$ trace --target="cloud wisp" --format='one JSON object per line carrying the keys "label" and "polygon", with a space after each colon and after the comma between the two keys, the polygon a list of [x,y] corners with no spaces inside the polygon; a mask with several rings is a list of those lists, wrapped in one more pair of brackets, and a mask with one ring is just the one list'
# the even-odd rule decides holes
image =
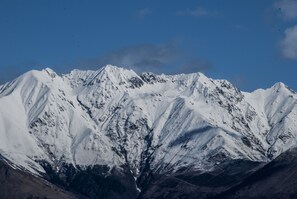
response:
{"label": "cloud wisp", "polygon": [[283,39],[280,44],[282,54],[285,58],[292,59],[297,59],[297,25],[294,26],[285,30],[285,35]]}
{"label": "cloud wisp", "polygon": [[281,17],[285,20],[287,21],[292,20],[296,20],[297,18],[297,1],[295,0],[280,0],[282,1],[277,1],[274,5],[275,8],[279,9]]}
{"label": "cloud wisp", "polygon": [[210,62],[194,57],[189,56],[176,42],[169,42],[168,43],[156,44],[144,44],[129,46],[108,52],[97,57],[80,59],[71,63],[61,65],[59,64],[55,66],[41,63],[43,62],[34,61],[30,61],[23,63],[17,63],[13,65],[7,65],[4,69],[5,73],[0,74],[0,84],[10,81],[25,72],[34,69],[40,70],[47,67],[50,67],[58,73],[66,73],[73,68],[77,68],[85,70],[97,70],[101,67],[110,64],[131,69],[138,73],[145,72],[153,72],[158,74],[163,73],[169,74],[184,73],[206,72],[212,69],[212,65]]}
{"label": "cloud wisp", "polygon": [[177,60],[181,53],[176,45],[169,43],[165,44],[156,45],[150,44],[144,44],[132,46],[121,48],[117,50],[111,51],[97,58],[81,60],[79,64],[80,66],[84,65],[90,68],[96,68],[103,65],[110,64],[131,68],[137,71],[144,71],[148,69],[152,69],[154,71],[160,71],[162,67],[168,64],[172,63]]}
{"label": "cloud wisp", "polygon": [[200,7],[195,8],[197,9],[189,9],[188,7],[188,9],[176,12],[176,15],[179,16],[184,16],[199,17],[210,16],[214,16],[218,14],[217,12],[208,10],[204,8]]}
{"label": "cloud wisp", "polygon": [[149,8],[142,8],[144,9],[140,9],[137,14],[138,18],[142,19],[143,18],[151,14],[152,12],[153,11]]}
{"label": "cloud wisp", "polygon": [[110,64],[123,67],[129,68],[134,70],[137,72],[152,72],[159,73],[167,71],[167,73],[182,73],[201,72],[205,72],[213,67],[209,62],[199,59],[187,56],[183,50],[177,45],[173,43],[166,43],[164,44],[155,45],[153,44],[143,44],[139,45],[131,46],[108,52],[96,58],[88,59],[83,59],[78,62],[78,67],[86,69],[98,69],[98,67]]}
{"label": "cloud wisp", "polygon": [[179,67],[178,68],[177,73],[189,73],[200,72],[204,73],[212,69],[213,67],[212,63],[208,61],[196,58],[190,60],[186,63],[183,64]]}
{"label": "cloud wisp", "polygon": [[[297,59],[297,25],[292,26],[292,27],[285,29],[284,33],[284,37],[282,39],[279,44],[279,46],[282,56],[287,59]],[[280,0],[274,3],[274,7],[279,10],[280,16],[286,22],[293,22],[297,20],[297,0]]]}

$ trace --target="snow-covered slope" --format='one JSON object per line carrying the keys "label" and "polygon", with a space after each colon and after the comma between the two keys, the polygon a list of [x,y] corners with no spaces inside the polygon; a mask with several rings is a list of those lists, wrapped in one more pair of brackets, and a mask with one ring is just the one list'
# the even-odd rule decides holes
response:
{"label": "snow-covered slope", "polygon": [[260,89],[250,93],[241,92],[226,80],[213,80],[200,73],[171,75],[156,75],[152,73],[144,73],[140,75],[130,70],[109,65],[97,71],[87,71],[73,70],[68,74],[60,76],[48,68],[41,71],[31,71],[0,87],[0,154],[7,158],[17,166],[23,167],[32,172],[44,172],[39,162],[43,160],[49,162],[56,170],[60,169],[61,164],[66,163],[76,166],[103,165],[114,166],[128,165],[131,171],[135,177],[139,176],[148,164],[152,170],[159,173],[172,172],[185,167],[195,169],[208,169],[226,159],[242,159],[267,162],[288,149],[297,145],[297,94],[281,83],[265,90]]}

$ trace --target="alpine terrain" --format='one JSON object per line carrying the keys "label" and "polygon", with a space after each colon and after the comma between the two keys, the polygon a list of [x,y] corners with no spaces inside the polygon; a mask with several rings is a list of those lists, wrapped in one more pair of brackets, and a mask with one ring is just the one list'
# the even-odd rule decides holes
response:
{"label": "alpine terrain", "polygon": [[259,89],[249,93],[241,91],[225,80],[214,80],[200,73],[171,75],[147,73],[138,74],[131,70],[108,65],[96,71],[73,70],[68,74],[59,76],[49,68],[39,71],[29,71],[12,81],[0,86],[0,198],[157,198],[297,198],[297,116],[297,94],[281,82],[267,89]]}

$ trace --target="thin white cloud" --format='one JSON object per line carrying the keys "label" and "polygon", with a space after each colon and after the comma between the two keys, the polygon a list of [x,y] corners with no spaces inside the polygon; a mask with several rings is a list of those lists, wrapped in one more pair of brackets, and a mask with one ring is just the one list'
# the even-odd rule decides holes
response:
{"label": "thin white cloud", "polygon": [[208,71],[213,68],[213,66],[211,62],[204,60],[196,58],[191,60],[183,64],[177,69],[177,73],[187,73],[202,72],[204,73]]}
{"label": "thin white cloud", "polygon": [[284,20],[296,20],[297,18],[297,1],[295,0],[283,0],[276,2],[274,5],[275,8],[279,9],[281,16]]}
{"label": "thin white cloud", "polygon": [[217,12],[213,11],[205,10],[207,9],[200,7],[195,8],[197,9],[187,9],[182,11],[178,11],[176,14],[176,15],[181,16],[189,16],[196,17],[209,16],[213,16],[217,14]]}
{"label": "thin white cloud", "polygon": [[297,59],[297,25],[296,25],[293,27],[289,28],[285,30],[285,35],[282,41],[281,42],[281,50],[284,57],[290,59]]}
{"label": "thin white cloud", "polygon": [[105,53],[100,56],[92,58],[84,59],[80,59],[75,65],[81,68],[92,69],[96,69],[100,66],[110,64],[118,66],[125,67],[132,69],[138,72],[148,71],[158,73],[165,72],[166,70],[170,73],[178,73],[205,72],[211,69],[213,65],[209,62],[196,57],[188,56],[183,49],[174,42],[170,42],[168,43],[163,43],[158,45],[152,44],[144,44],[129,46]]}
{"label": "thin white cloud", "polygon": [[126,47],[111,51],[97,58],[81,60],[79,65],[84,66],[88,66],[88,68],[97,68],[98,66],[102,66],[107,64],[111,64],[131,68],[137,71],[137,72],[142,71],[148,71],[156,72],[161,70],[161,68],[168,64],[173,63],[182,55],[179,49],[175,44],[171,43],[166,43],[158,45],[148,44],[144,44]]}
{"label": "thin white cloud", "polygon": [[139,18],[143,18],[146,17],[146,16],[151,14],[152,12],[153,11],[149,8],[142,8],[144,9],[140,9],[137,14]]}

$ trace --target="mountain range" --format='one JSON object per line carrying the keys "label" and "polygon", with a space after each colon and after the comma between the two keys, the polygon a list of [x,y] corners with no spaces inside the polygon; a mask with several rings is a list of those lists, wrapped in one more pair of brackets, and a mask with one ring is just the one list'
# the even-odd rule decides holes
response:
{"label": "mountain range", "polygon": [[169,75],[146,72],[139,75],[132,70],[108,65],[96,71],[73,70],[69,74],[59,75],[49,68],[38,71],[30,71],[7,83],[0,86],[0,169],[2,198],[225,198],[297,198],[296,176],[297,170],[297,93],[282,83],[278,83],[267,89],[258,89],[250,93],[241,91],[226,80],[211,79],[200,73]]}

